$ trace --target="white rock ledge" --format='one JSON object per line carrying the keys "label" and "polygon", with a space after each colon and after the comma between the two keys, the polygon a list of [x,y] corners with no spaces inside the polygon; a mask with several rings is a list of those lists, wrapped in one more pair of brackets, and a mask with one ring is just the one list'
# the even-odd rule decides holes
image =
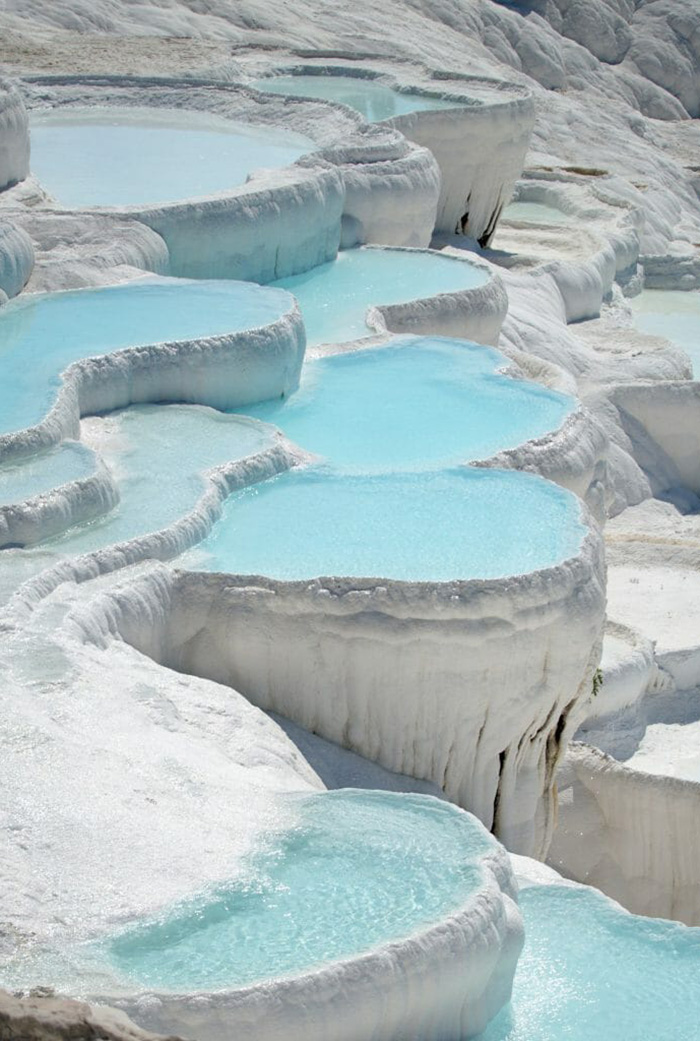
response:
{"label": "white rock ledge", "polygon": [[86,477],[60,485],[48,491],[20,502],[0,506],[0,549],[9,546],[26,547],[45,540],[66,530],[75,525],[84,523],[104,515],[116,506],[119,501],[119,492],[111,474],[96,454],[84,447],[84,453],[94,458],[94,473]]}
{"label": "white rock ledge", "polygon": [[471,811],[511,849],[542,857],[549,845],[554,813],[553,780],[559,757],[580,720],[579,705],[588,699],[600,652],[604,611],[604,575],[601,537],[595,525],[584,539],[579,555],[547,570],[496,580],[429,583],[339,578],[286,582],[264,578],[182,571],[174,573],[168,608],[158,615],[123,614],[118,629],[125,640],[163,665],[235,687],[255,705],[275,712],[394,771],[437,783],[451,800]]}
{"label": "white rock ledge", "polygon": [[[387,331],[398,333],[425,335],[437,335],[468,339],[484,345],[497,345],[502,324],[507,312],[508,302],[506,290],[496,270],[473,255],[453,255],[450,259],[483,270],[488,276],[488,281],[479,286],[397,304],[383,305],[379,303],[368,310],[368,325],[378,332]],[[411,252],[426,253],[435,251],[411,250]]]}
{"label": "white rock ledge", "polygon": [[0,192],[24,179],[29,174],[29,140],[28,119],[22,96],[12,82],[0,76]]}
{"label": "white rock ledge", "polygon": [[234,1037],[253,1037],[258,1041],[356,1041],[360,1038],[376,1041],[395,1041],[418,1036],[423,1041],[470,1038],[481,1032],[510,997],[513,976],[523,940],[522,925],[516,902],[516,889],[506,850],[494,849],[480,861],[484,880],[477,893],[443,920],[407,938],[385,944],[363,955],[332,963],[297,977],[272,980],[242,989],[190,994],[146,993],[128,997],[92,997],[90,1001],[105,1002],[127,1012],[140,1026],[161,1031],[176,1029],[201,1041],[230,1041]]}
{"label": "white rock ledge", "polygon": [[26,284],[32,273],[35,258],[33,245],[31,240],[24,230],[13,223],[2,221],[0,225],[0,305],[5,302],[8,298],[16,296]]}
{"label": "white rock ledge", "polygon": [[84,415],[109,411],[137,403],[180,402],[206,405],[223,410],[290,393],[297,387],[305,348],[305,333],[299,308],[294,302],[289,311],[267,326],[198,339],[131,347],[72,363],[63,373],[56,401],[45,419],[31,428],[0,435],[0,461],[28,455],[68,437],[79,438],[79,419]]}

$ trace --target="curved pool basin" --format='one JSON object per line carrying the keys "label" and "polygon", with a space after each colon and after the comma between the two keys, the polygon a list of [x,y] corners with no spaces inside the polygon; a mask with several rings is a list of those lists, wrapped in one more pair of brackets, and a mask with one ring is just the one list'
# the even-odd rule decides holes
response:
{"label": "curved pool basin", "polygon": [[458,108],[465,107],[465,102],[395,90],[387,85],[368,78],[327,74],[302,74],[298,75],[282,75],[256,79],[249,85],[264,92],[310,98],[341,103],[357,110],[368,122],[376,122],[418,111]]}
{"label": "curved pool basin", "polygon": [[264,576],[284,580],[301,580],[324,576],[380,578],[419,582],[501,578],[547,568],[577,554],[586,533],[577,497],[542,479],[516,471],[470,469],[412,474],[342,475],[320,467],[290,471],[230,496],[222,517],[195,552],[196,561],[190,565],[202,570]]}
{"label": "curved pool basin", "polygon": [[286,166],[317,147],[311,139],[281,127],[263,127],[234,122],[205,112],[147,108],[71,108],[31,114],[31,169],[43,186],[65,207],[114,206],[137,206],[170,202],[212,194],[244,184],[254,169]]}
{"label": "curved pool basin", "polygon": [[135,346],[201,339],[270,324],[292,309],[292,301],[286,293],[251,283],[227,281],[194,281],[153,276],[114,286],[43,294],[33,294],[18,298],[0,308],[0,365],[4,376],[0,389],[0,434],[36,425],[54,405],[61,382],[59,374],[75,361]]}
{"label": "curved pool basin", "polygon": [[119,504],[107,515],[41,544],[41,551],[53,550],[62,556],[86,553],[166,528],[191,512],[204,492],[206,485],[205,470],[241,459],[272,447],[276,432],[243,417],[226,416],[207,408],[172,405],[137,406],[112,414],[103,421],[109,427],[106,436],[110,442],[105,458],[114,474],[120,494]]}
{"label": "curved pool basin", "polygon": [[366,472],[433,469],[485,458],[557,429],[575,406],[574,400],[536,384],[497,374],[497,368],[507,366],[507,359],[496,351],[466,341],[437,337],[398,338],[385,346],[309,360],[303,368],[301,387],[288,398],[245,407],[245,413],[280,427],[290,439],[308,451],[332,460],[334,467]]}
{"label": "curved pool basin", "polygon": [[594,889],[553,885],[535,885],[520,890],[519,902],[525,924],[525,946],[517,967],[511,1008],[502,1012],[480,1036],[479,1041],[618,1041],[697,1041],[700,1010],[700,930],[665,921],[632,916]]}
{"label": "curved pool basin", "polygon": [[290,292],[296,297],[303,315],[309,344],[345,342],[371,335],[371,330],[364,319],[370,306],[396,304],[485,285],[490,276],[488,270],[460,259],[425,250],[404,250],[384,248],[357,248],[340,252],[335,260],[304,273],[275,281],[272,285]]}
{"label": "curved pool basin", "polygon": [[94,454],[81,443],[67,441],[49,450],[15,463],[6,463],[0,466],[0,506],[20,503],[50,491],[60,485],[88,478],[95,473],[96,461]]}
{"label": "curved pool basin", "polygon": [[425,796],[351,790],[342,790],[288,799],[297,819],[291,830],[271,838],[268,848],[250,859],[242,877],[196,899],[157,921],[133,928],[114,938],[105,948],[109,962],[121,978],[142,987],[182,992],[243,986],[263,980],[296,975],[319,966],[368,951],[390,941],[405,938],[456,910],[478,891],[483,881],[479,860],[496,845],[484,828],[472,817],[439,800]]}
{"label": "curved pool basin", "polygon": [[649,289],[629,301],[632,309],[635,325],[645,333],[665,337],[687,352],[692,361],[694,377],[700,379],[700,291],[664,290],[655,290]]}

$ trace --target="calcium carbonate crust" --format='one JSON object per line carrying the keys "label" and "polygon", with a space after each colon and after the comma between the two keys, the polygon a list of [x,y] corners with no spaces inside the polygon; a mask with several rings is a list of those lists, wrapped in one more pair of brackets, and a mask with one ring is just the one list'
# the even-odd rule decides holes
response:
{"label": "calcium carbonate crust", "polygon": [[553,866],[580,882],[598,887],[634,913],[675,919],[689,925],[700,926],[700,883],[696,866],[700,861],[700,835],[696,826],[700,802],[700,782],[649,773],[630,767],[592,746],[576,742],[569,745],[558,781],[560,797],[566,803],[548,856]]}
{"label": "calcium carbonate crust", "polygon": [[46,418],[31,428],[0,435],[0,460],[20,458],[68,438],[78,438],[80,415],[110,411],[135,403],[172,401],[207,405],[223,410],[290,393],[297,387],[305,346],[305,332],[298,306],[295,301],[286,314],[265,326],[238,332],[197,339],[126,348],[112,353],[76,361],[63,371],[56,400]]}
{"label": "calcium carbonate crust", "polygon": [[0,76],[0,192],[23,180],[29,174],[29,138],[28,119],[23,99],[13,82]]}
{"label": "calcium carbonate crust", "polygon": [[88,522],[106,514],[119,503],[119,492],[111,474],[96,454],[82,446],[85,455],[92,457],[94,473],[84,478],[65,483],[38,495],[17,503],[0,505],[0,549],[11,546],[24,547],[46,540],[76,525]]}
{"label": "calcium carbonate crust", "polygon": [[23,229],[14,222],[2,221],[0,225],[0,306],[10,298],[16,296],[23,288],[30,278],[34,265],[35,256],[32,241]]}
{"label": "calcium carbonate crust", "polygon": [[180,994],[152,992],[126,997],[115,995],[94,997],[89,1000],[113,1004],[147,1029],[170,1031],[176,1023],[177,1029],[203,1041],[230,1041],[231,1036],[249,1036],[264,1041],[306,1041],[311,1036],[334,1041],[355,1041],[359,1037],[380,1041],[409,1036],[434,1041],[449,1037],[469,1038],[479,1034],[510,997],[513,977],[524,937],[509,860],[504,849],[494,848],[480,862],[482,882],[477,893],[437,923],[400,940],[387,943],[365,954],[331,963],[297,977],[276,979],[240,989]]}

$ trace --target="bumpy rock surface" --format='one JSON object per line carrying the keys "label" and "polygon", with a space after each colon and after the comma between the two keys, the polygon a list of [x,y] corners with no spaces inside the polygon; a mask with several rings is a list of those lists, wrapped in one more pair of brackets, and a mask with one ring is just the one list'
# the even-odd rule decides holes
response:
{"label": "bumpy rock surface", "polygon": [[123,1013],[107,1008],[94,1009],[82,1002],[56,996],[44,995],[17,997],[0,990],[0,1041],[80,1041],[165,1041],[181,1041],[176,1037],[164,1038],[141,1030]]}

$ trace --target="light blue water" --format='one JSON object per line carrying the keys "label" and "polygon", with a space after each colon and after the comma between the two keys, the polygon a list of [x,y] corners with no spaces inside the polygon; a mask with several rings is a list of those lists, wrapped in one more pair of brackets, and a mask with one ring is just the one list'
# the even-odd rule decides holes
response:
{"label": "light blue water", "polygon": [[462,260],[441,255],[437,252],[358,248],[340,252],[336,260],[314,268],[305,273],[278,280],[272,285],[290,291],[297,299],[303,315],[309,344],[344,342],[370,335],[371,331],[364,320],[369,306],[395,304],[484,285],[490,278],[487,271]]}
{"label": "light blue water", "polygon": [[257,127],[190,110],[160,110],[144,108],[70,108],[31,116],[31,171],[62,206],[129,206],[170,202],[214,193],[244,184],[250,172],[263,167],[284,167],[317,147],[308,137],[277,127]]}
{"label": "light blue water", "polygon": [[426,796],[343,790],[288,800],[297,813],[297,823],[289,832],[273,838],[268,849],[251,859],[245,877],[191,902],[163,920],[131,930],[114,940],[109,951],[114,968],[140,986],[181,991],[238,987],[271,978],[300,974],[305,970],[376,948],[385,942],[409,936],[461,906],[481,885],[480,859],[495,843],[474,818],[439,800]]}
{"label": "light blue water", "polygon": [[692,359],[694,378],[700,378],[700,291],[646,290],[638,296],[630,300],[636,326],[644,332],[665,337],[687,352]]}
{"label": "light blue water", "polygon": [[418,111],[466,107],[465,103],[413,93],[401,92],[369,79],[337,75],[311,75],[274,76],[253,81],[250,85],[256,89],[272,93],[313,98],[342,103],[356,109],[371,123]]}
{"label": "light blue water", "polygon": [[55,448],[32,457],[11,464],[7,463],[0,466],[0,505],[19,503],[48,491],[60,485],[89,477],[95,472],[95,456],[79,442],[64,442]]}
{"label": "light blue water", "polygon": [[3,376],[0,386],[0,433],[18,430],[38,423],[54,404],[60,383],[60,373],[74,360],[109,353],[126,347],[189,339],[237,331],[270,323],[289,310],[293,301],[280,291],[243,282],[223,281],[198,281],[149,277],[113,287],[46,294],[33,294],[11,301],[0,309],[0,370]]}
{"label": "light blue water", "polygon": [[480,1041],[696,1041],[700,1035],[700,929],[621,913],[595,890],[578,890],[555,886],[532,886],[521,891],[519,901],[525,924],[525,947],[517,967],[511,1010],[504,1010],[480,1037]]}
{"label": "light blue water", "polygon": [[118,424],[117,451],[113,445],[107,459],[116,477],[120,493],[120,503],[108,514],[41,544],[41,553],[51,550],[63,556],[81,554],[165,528],[190,512],[204,491],[205,483],[202,472],[220,464],[241,459],[271,446],[275,432],[244,418],[223,415],[211,409],[189,406],[141,405],[112,414],[108,422]]}
{"label": "light blue water", "polygon": [[321,467],[292,471],[233,495],[227,502],[223,516],[197,551],[196,567],[202,570],[263,575],[288,581],[323,576],[346,576],[431,582],[516,575],[547,567],[578,553],[584,532],[577,499],[557,486],[521,472],[471,469],[413,474],[387,474],[368,476],[338,475]]}
{"label": "light blue water", "polygon": [[515,201],[509,204],[504,210],[502,216],[506,219],[548,224],[555,223],[568,223],[572,218],[559,209],[545,204],[525,201],[519,202]]}
{"label": "light blue water", "polygon": [[279,426],[291,440],[313,453],[329,458],[337,468],[371,471],[434,469],[483,458],[558,428],[574,406],[573,400],[535,384],[494,374],[497,367],[505,365],[507,360],[496,351],[463,341],[436,337],[397,340],[389,346],[326,357],[305,363],[300,389],[288,398],[246,407],[245,413]]}

